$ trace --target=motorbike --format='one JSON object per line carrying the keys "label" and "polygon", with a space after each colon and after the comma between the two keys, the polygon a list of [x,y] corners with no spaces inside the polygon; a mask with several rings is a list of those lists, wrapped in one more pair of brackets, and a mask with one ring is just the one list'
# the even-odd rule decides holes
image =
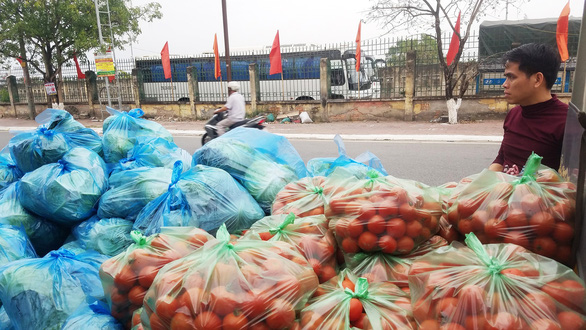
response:
{"label": "motorbike", "polygon": [[[204,125],[205,131],[201,141],[202,146],[214,139],[218,137],[216,124],[225,118],[226,112],[222,112],[212,116],[208,122]],[[235,123],[230,126],[226,131],[228,131],[240,126],[245,127],[256,128],[262,130],[265,126],[263,125],[266,120],[266,116],[258,116],[252,119],[245,119]]]}

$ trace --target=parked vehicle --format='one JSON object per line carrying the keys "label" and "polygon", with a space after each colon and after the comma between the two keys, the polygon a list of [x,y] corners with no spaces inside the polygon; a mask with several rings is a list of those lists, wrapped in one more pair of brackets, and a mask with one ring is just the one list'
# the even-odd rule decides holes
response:
{"label": "parked vehicle", "polygon": [[[214,139],[218,137],[216,124],[225,118],[225,112],[221,112],[211,117],[204,127],[206,132],[204,134],[201,141],[203,145]],[[258,116],[252,119],[245,119],[234,124],[230,126],[228,130],[230,130],[240,126],[244,127],[255,128],[262,130],[265,126],[263,125],[266,120],[266,116]]]}

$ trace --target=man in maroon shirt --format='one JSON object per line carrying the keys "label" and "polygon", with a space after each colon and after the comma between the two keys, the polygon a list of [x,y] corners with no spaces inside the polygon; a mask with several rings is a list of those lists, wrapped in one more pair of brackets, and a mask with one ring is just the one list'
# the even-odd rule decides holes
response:
{"label": "man in maroon shirt", "polygon": [[542,164],[557,170],[559,169],[568,105],[557,99],[556,95],[551,95],[551,89],[555,82],[560,66],[560,58],[556,49],[543,44],[525,44],[509,51],[504,55],[506,80],[503,85],[505,98],[509,104],[519,104],[509,111],[504,122],[504,134],[500,149],[496,158],[488,169],[495,171],[504,171],[511,174],[518,174],[533,151],[542,158]]}

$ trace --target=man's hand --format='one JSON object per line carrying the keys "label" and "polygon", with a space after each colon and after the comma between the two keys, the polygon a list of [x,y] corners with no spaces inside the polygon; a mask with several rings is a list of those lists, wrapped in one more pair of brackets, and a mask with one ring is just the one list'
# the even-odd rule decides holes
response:
{"label": "man's hand", "polygon": [[228,110],[226,107],[221,107],[223,108],[216,109],[214,112],[214,114],[217,114],[225,111]]}
{"label": "man's hand", "polygon": [[488,168],[489,170],[497,172],[502,172],[504,168],[503,167],[502,165],[497,163],[492,163]]}

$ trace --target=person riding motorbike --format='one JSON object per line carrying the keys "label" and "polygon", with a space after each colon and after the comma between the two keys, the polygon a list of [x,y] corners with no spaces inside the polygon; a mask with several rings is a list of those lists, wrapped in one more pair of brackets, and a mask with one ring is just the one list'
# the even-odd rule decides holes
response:
{"label": "person riding motorbike", "polygon": [[226,104],[221,108],[214,111],[214,115],[215,114],[227,111],[227,116],[222,120],[216,124],[217,131],[218,137],[225,133],[228,128],[233,124],[238,122],[244,119],[245,115],[245,101],[243,96],[239,93],[240,87],[239,83],[234,81],[230,81],[227,85],[228,89],[228,98]]}

